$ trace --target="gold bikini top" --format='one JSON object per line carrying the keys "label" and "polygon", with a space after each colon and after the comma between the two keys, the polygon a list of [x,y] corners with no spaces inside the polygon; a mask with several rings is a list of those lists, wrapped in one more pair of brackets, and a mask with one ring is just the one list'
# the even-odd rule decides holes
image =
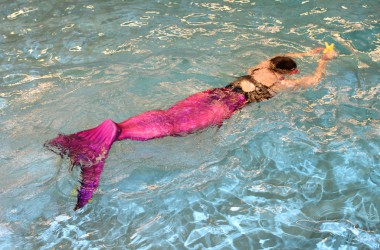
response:
{"label": "gold bikini top", "polygon": [[234,91],[244,94],[248,102],[259,102],[267,100],[271,98],[275,95],[275,92],[272,90],[267,86],[261,83],[256,80],[250,75],[246,75],[240,77],[236,80],[228,85],[227,87],[231,88]]}

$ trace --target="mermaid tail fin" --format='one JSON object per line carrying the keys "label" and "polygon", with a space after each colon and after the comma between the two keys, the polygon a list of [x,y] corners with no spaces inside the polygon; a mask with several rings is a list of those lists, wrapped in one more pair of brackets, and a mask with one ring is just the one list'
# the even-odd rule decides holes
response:
{"label": "mermaid tail fin", "polygon": [[91,198],[92,198],[93,192],[97,189],[99,182],[100,176],[104,166],[105,158],[104,159],[99,162],[99,163],[89,166],[85,167],[81,167],[81,185],[79,189],[77,190],[78,192],[77,201],[76,205],[74,209],[75,210],[79,209],[86,205]]}
{"label": "mermaid tail fin", "polygon": [[112,145],[116,139],[120,132],[120,130],[116,124],[111,120],[107,120],[98,126],[98,127],[69,135],[59,135],[55,138],[45,143],[45,146],[54,152],[62,156],[68,155],[73,166],[80,166],[81,170],[81,185],[78,191],[78,196],[77,203],[74,210],[81,208],[90,200],[99,183],[100,176],[104,166],[105,160]]}

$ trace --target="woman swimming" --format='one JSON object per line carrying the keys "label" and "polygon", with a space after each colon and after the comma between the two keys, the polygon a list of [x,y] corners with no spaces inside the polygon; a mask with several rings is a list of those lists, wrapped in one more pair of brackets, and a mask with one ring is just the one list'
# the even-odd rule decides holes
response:
{"label": "woman swimming", "polygon": [[297,65],[292,58],[320,54],[324,48],[320,47],[305,53],[295,53],[278,56],[263,62],[248,70],[248,74],[237,79],[226,87],[210,89],[192,95],[166,110],[152,110],[130,118],[120,123],[116,123],[111,120],[106,120],[95,128],[68,135],[59,135],[55,138],[45,143],[46,147],[63,157],[67,155],[70,159],[73,166],[81,166],[81,185],[78,191],[77,203],[74,210],[82,208],[91,198],[98,186],[101,173],[107,156],[112,144],[116,141],[128,139],[142,141],[169,136],[181,136],[212,126],[221,125],[224,120],[230,118],[235,112],[251,102],[260,102],[271,98],[280,92],[295,89],[301,87],[307,87],[317,85],[324,74],[327,61],[336,57],[336,53],[323,53],[314,73],[294,80],[285,77],[298,72]]}

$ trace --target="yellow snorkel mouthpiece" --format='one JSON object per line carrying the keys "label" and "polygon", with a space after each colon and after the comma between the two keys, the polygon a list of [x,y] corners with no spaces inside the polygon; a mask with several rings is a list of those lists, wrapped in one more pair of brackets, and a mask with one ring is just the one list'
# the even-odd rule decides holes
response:
{"label": "yellow snorkel mouthpiece", "polygon": [[334,43],[332,43],[329,45],[326,41],[325,44],[325,49],[323,50],[323,54],[328,54],[333,53],[334,49]]}
{"label": "yellow snorkel mouthpiece", "polygon": [[334,43],[332,43],[329,45],[326,41],[325,43],[325,49],[323,50],[322,57],[323,60],[330,60],[334,59],[337,55],[337,54],[334,50]]}

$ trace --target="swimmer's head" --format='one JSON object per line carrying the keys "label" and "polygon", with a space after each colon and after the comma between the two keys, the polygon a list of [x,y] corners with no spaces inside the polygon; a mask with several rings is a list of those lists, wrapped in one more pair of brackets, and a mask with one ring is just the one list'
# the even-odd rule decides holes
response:
{"label": "swimmer's head", "polygon": [[297,70],[297,65],[295,61],[289,57],[281,56],[277,56],[271,59],[270,60],[271,68],[272,70],[281,74],[295,74],[299,73],[298,68]]}

